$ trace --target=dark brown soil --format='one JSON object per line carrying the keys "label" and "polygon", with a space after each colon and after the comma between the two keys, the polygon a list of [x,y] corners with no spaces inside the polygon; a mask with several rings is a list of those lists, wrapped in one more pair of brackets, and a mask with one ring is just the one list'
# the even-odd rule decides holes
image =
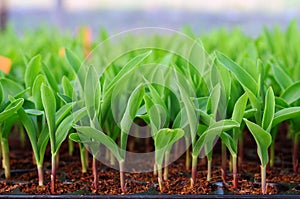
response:
{"label": "dark brown soil", "polygon": [[[169,180],[163,182],[164,188],[162,193],[167,194],[261,194],[260,181],[260,169],[259,160],[256,154],[256,147],[245,149],[244,161],[239,169],[239,189],[233,189],[231,183],[232,175],[228,170],[226,183],[222,182],[220,167],[221,162],[220,157],[220,147],[216,147],[213,159],[213,170],[211,183],[206,181],[206,168],[205,161],[198,160],[198,167],[197,180],[193,189],[190,186],[190,171],[186,171],[185,166],[185,155],[178,160],[170,165],[169,172]],[[79,155],[79,150],[76,143],[73,157],[69,155],[67,143],[64,143],[60,153],[60,162],[57,174],[56,189],[56,194],[123,194],[120,188],[118,171],[117,171],[99,163],[98,166],[98,176],[99,178],[97,190],[93,188],[93,178],[91,168],[86,174],[81,173],[81,165]],[[36,168],[33,163],[30,144],[28,142],[22,149],[20,142],[11,137],[11,155],[10,153],[12,174],[11,179],[5,181],[3,172],[0,173],[0,194],[6,194],[11,193],[50,194],[50,154],[49,149],[46,153],[44,168],[45,175],[44,177],[45,181],[44,186],[40,187],[37,185],[38,180]],[[275,167],[267,169],[268,194],[300,194],[300,173],[292,173],[291,154],[289,147],[291,142],[280,148],[276,148],[276,154],[279,154],[275,162]],[[126,194],[160,194],[156,176],[149,172],[147,173],[126,173]],[[252,139],[245,140],[246,146],[255,146]],[[92,165],[90,160],[89,165]]]}

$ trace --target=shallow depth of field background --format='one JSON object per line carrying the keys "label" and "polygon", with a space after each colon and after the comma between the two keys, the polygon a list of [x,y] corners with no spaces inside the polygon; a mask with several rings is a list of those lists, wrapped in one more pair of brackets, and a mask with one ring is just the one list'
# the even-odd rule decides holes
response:
{"label": "shallow depth of field background", "polygon": [[300,0],[267,0],[263,1],[259,0],[186,0],[23,0],[0,0],[7,3],[9,25],[13,27],[19,32],[36,28],[42,26],[55,26],[62,30],[74,31],[81,26],[90,26],[96,32],[101,28],[105,28],[112,34],[126,30],[139,27],[161,27],[179,30],[184,26],[189,25],[196,33],[207,32],[213,29],[224,27],[230,29],[237,26],[250,35],[255,35],[259,33],[263,26],[271,27],[276,24],[284,28],[290,20],[300,17]]}

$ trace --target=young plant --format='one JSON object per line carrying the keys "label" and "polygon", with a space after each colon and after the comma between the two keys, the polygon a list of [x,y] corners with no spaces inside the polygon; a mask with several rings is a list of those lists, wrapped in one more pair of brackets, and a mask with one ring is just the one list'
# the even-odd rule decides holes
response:
{"label": "young plant", "polygon": [[236,188],[238,187],[238,167],[237,163],[238,151],[238,145],[239,139],[241,136],[241,129],[243,118],[244,117],[248,98],[247,94],[243,94],[236,102],[233,111],[232,115],[232,119],[240,124],[240,128],[233,128],[232,131],[228,132],[223,132],[220,136],[222,141],[226,146],[228,148],[231,155],[233,174],[233,187]]}
{"label": "young plant", "polygon": [[[155,87],[148,83],[149,93],[144,95],[144,98],[148,121],[150,125],[151,129],[151,133],[154,141],[155,151],[155,170],[157,170],[159,187],[161,191],[163,190],[162,181],[167,180],[168,176],[168,166],[169,158],[172,147],[174,143],[184,136],[184,132],[182,128],[166,128],[169,124],[169,118],[166,105],[165,105],[163,100],[159,96],[157,91]],[[180,126],[179,118],[177,121],[174,121],[174,126]],[[165,159],[164,174],[164,178],[162,173],[163,163],[163,159]],[[178,118],[182,117],[180,114]]]}
{"label": "young plant", "polygon": [[8,138],[12,127],[16,122],[18,118],[17,111],[22,108],[24,102],[24,98],[19,98],[28,90],[22,90],[21,86],[10,80],[6,78],[1,78],[0,81],[0,138],[1,144],[2,160],[2,164],[4,169],[5,177],[6,179],[10,178],[10,168],[9,147]]}
{"label": "young plant", "polygon": [[70,115],[70,111],[72,110],[74,103],[67,104],[63,106],[56,110],[56,101],[55,96],[52,90],[48,85],[42,84],[41,89],[41,98],[44,110],[50,140],[51,148],[51,167],[52,165],[51,174],[51,193],[54,194],[55,192],[56,169],[57,163],[56,155],[57,155],[59,150],[62,143],[66,138],[72,126],[83,117],[87,114],[85,108],[80,109]]}
{"label": "young plant", "polygon": [[262,193],[266,195],[266,167],[269,161],[268,151],[269,147],[270,146],[272,141],[272,137],[270,133],[272,127],[272,123],[274,118],[275,106],[275,99],[273,91],[271,87],[267,90],[266,94],[264,112],[261,126],[258,125],[246,119],[243,120],[245,121],[247,126],[252,134],[257,144],[257,152],[261,162],[261,179]]}

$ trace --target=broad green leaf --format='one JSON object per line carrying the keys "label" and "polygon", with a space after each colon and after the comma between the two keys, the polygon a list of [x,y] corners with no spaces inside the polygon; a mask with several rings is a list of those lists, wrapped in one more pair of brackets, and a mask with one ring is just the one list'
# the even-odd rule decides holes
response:
{"label": "broad green leaf", "polygon": [[186,111],[185,109],[181,109],[178,113],[173,122],[172,127],[173,129],[178,128],[179,128],[183,129],[189,125]]}
{"label": "broad green leaf", "polygon": [[69,135],[69,139],[70,139],[75,142],[80,143],[81,143],[81,136],[77,133],[72,133]]}
{"label": "broad green leaf", "polygon": [[189,129],[188,134],[189,132],[192,141],[192,145],[194,144],[197,132],[199,118],[195,107],[195,103],[193,103],[192,99],[195,98],[193,91],[190,90],[191,86],[184,78],[180,78],[180,73],[175,73],[176,79],[176,84],[178,88],[180,95],[181,101],[183,105],[182,108],[184,108],[186,113],[187,113],[187,118],[189,125]]}
{"label": "broad green leaf", "polygon": [[30,87],[32,88],[34,82],[37,76],[41,71],[41,57],[40,55],[36,55],[31,59],[26,67],[27,67],[25,73],[24,79],[25,81],[25,85],[27,88]]}
{"label": "broad green leaf", "polygon": [[66,57],[69,63],[74,70],[75,73],[77,73],[81,65],[81,62],[77,56],[72,52],[68,49],[65,49],[66,55]]}
{"label": "broad green leaf", "polygon": [[221,93],[221,89],[220,84],[217,84],[212,90],[208,101],[208,105],[207,110],[206,112],[211,114],[216,119],[217,114],[220,102]]}
{"label": "broad green leaf", "polygon": [[49,140],[49,133],[48,126],[45,126],[42,131],[39,135],[37,143],[38,153],[39,151],[39,156],[37,162],[41,164],[43,164],[45,155],[45,153]]}
{"label": "broad green leaf", "polygon": [[200,136],[208,129],[208,126],[203,124],[199,124],[198,126],[198,130],[197,135]]}
{"label": "broad green leaf", "polygon": [[71,97],[65,95],[60,93],[57,93],[58,97],[66,104],[71,103],[73,101]]}
{"label": "broad green leaf", "polygon": [[275,97],[275,102],[276,108],[283,109],[290,107],[288,106],[290,105],[286,102],[285,101],[285,100],[280,97]]}
{"label": "broad green leaf", "polygon": [[36,109],[25,109],[25,112],[29,115],[36,116],[40,116],[44,114],[44,112]]}
{"label": "broad green leaf", "polygon": [[20,108],[18,111],[19,119],[26,130],[28,136],[33,150],[35,156],[37,160],[38,163],[40,159],[40,157],[39,152],[36,139],[37,133],[38,135],[36,127],[33,121],[25,111],[23,108]]}
{"label": "broad green leaf", "polygon": [[279,85],[282,91],[283,90],[284,90],[293,84],[293,81],[289,76],[281,67],[276,64],[271,64],[274,74],[275,79],[276,81]]}
{"label": "broad green leaf", "polygon": [[255,108],[250,108],[252,109],[245,110],[244,114],[244,118],[248,118],[247,119],[254,117],[257,111],[257,109]]}
{"label": "broad green leaf", "polygon": [[14,115],[16,115],[18,110],[21,108],[24,102],[24,99],[21,98],[16,100],[15,101],[10,103],[0,114],[0,124],[4,122]]}
{"label": "broad green leaf", "polygon": [[5,120],[5,121],[2,125],[2,129],[1,127],[2,133],[1,137],[7,139],[8,139],[9,135],[10,135],[11,129],[16,122],[18,118],[18,115],[17,114],[13,114],[12,116]]}
{"label": "broad green leaf", "polygon": [[178,128],[177,129],[161,128],[157,133],[155,137],[155,147],[156,149],[160,149],[167,148],[171,146],[184,135],[184,131],[182,129]]}
{"label": "broad green leaf", "polygon": [[56,144],[55,143],[55,130],[56,130],[55,126],[55,122],[56,118],[55,119],[56,107],[56,102],[54,94],[51,88],[44,84],[42,84],[41,89],[41,96],[44,110],[47,121],[48,129],[49,127],[49,132],[51,147],[52,152],[54,152]]}
{"label": "broad green leaf", "polygon": [[262,121],[262,128],[264,129],[268,132],[270,132],[272,125],[273,120],[275,111],[275,97],[271,86],[267,91],[265,98],[265,104],[263,116]]}
{"label": "broad green leaf", "polygon": [[129,132],[130,128],[135,117],[142,102],[144,95],[144,89],[143,85],[139,85],[132,93],[129,98],[127,103],[125,112],[121,120],[120,124],[121,130],[127,133]]}
{"label": "broad green leaf", "polygon": [[232,155],[236,155],[237,153],[237,144],[229,134],[225,132],[224,132],[220,134],[221,139],[224,144],[225,142],[226,147],[227,147],[231,154]]}
{"label": "broad green leaf", "polygon": [[17,98],[17,94],[19,98],[20,97],[19,94],[22,93],[23,95],[24,90],[21,85],[10,79],[6,78],[2,78],[1,80],[0,78],[0,82],[2,85],[3,97],[3,101],[6,102],[8,101],[8,96],[10,95],[15,97],[16,98]]}
{"label": "broad green leaf", "polygon": [[297,82],[293,84],[284,90],[280,97],[285,100],[288,104],[291,104],[296,101],[300,98],[300,81],[298,82]]}
{"label": "broad green leaf", "polygon": [[104,94],[104,101],[101,109],[102,109],[103,114],[106,115],[110,107],[109,102],[107,102],[111,100],[105,100],[105,99],[109,99],[111,97],[114,87],[115,86],[117,82],[122,81],[122,78],[127,78],[126,74],[128,74],[143,62],[152,52],[153,51],[148,51],[148,52],[140,54],[129,61],[113,78],[109,83],[109,84],[106,88]]}
{"label": "broad green leaf", "polygon": [[68,116],[64,118],[57,128],[55,135],[55,139],[56,146],[55,153],[57,153],[61,145],[66,138],[67,138],[69,131],[72,127],[75,124],[87,114],[86,108],[82,108]]}
{"label": "broad green leaf", "polygon": [[248,73],[245,69],[238,65],[229,58],[223,54],[217,51],[215,53],[217,58],[220,63],[234,74],[240,83],[252,92],[252,94],[256,96],[258,92],[258,85],[254,78]]}
{"label": "broad green leaf", "polygon": [[163,128],[158,131],[154,139],[155,149],[156,154],[155,155],[155,160],[158,165],[162,165],[164,155],[166,150],[170,150],[174,143],[184,136],[184,132],[183,130],[179,128],[175,129]]}
{"label": "broad green leaf", "polygon": [[60,123],[71,111],[73,107],[74,103],[69,103],[64,105],[56,112],[55,116],[56,120],[55,124],[56,128]]}
{"label": "broad green leaf", "polygon": [[274,127],[281,123],[281,122],[298,117],[300,116],[300,107],[288,107],[290,108],[286,108],[278,111],[274,114],[274,121],[273,119],[272,127]]}
{"label": "broad green leaf", "polygon": [[206,111],[206,109],[209,97],[200,97],[198,98],[192,98],[193,101],[197,110],[200,109],[198,110]]}
{"label": "broad green leaf", "polygon": [[148,52],[140,54],[129,61],[119,72],[113,79],[110,83],[107,88],[107,93],[111,91],[116,83],[124,76],[132,71],[135,67],[142,63],[152,52],[153,51],[148,51]]}
{"label": "broad green leaf", "polygon": [[90,66],[86,75],[85,80],[84,90],[85,104],[86,105],[89,117],[92,119],[94,118],[97,110],[96,104],[97,102],[98,104],[100,95],[98,87],[100,87],[99,81],[96,69],[92,66]]}
{"label": "broad green leaf", "polygon": [[62,81],[62,86],[64,95],[69,97],[72,98],[74,97],[74,93],[75,93],[73,86],[70,81],[66,76],[63,76]]}
{"label": "broad green leaf", "polygon": [[199,137],[195,144],[193,148],[193,156],[198,156],[201,151],[205,145],[208,145],[208,148],[212,148],[213,141],[215,140],[216,136],[219,136],[222,132],[230,130],[234,128],[237,128],[241,125],[237,122],[232,120],[221,120],[219,121],[214,123],[210,125],[206,131]]}
{"label": "broad green leaf", "polygon": [[53,72],[51,72],[48,66],[49,65],[43,64],[42,70],[50,86],[53,90],[57,92],[59,91],[58,84],[54,76],[53,77]]}
{"label": "broad green leaf", "polygon": [[41,86],[44,82],[45,85],[47,82],[47,81],[44,75],[40,74],[38,75],[37,75],[33,83],[32,90],[32,94],[33,100],[35,104],[36,109],[41,110],[43,109],[43,106],[41,98]]}
{"label": "broad green leaf", "polygon": [[208,126],[215,122],[214,116],[210,115],[209,115],[205,112],[200,110],[199,113],[200,117],[200,121],[206,125]]}
{"label": "broad green leaf", "polygon": [[254,138],[257,144],[257,152],[260,159],[261,163],[263,166],[267,165],[267,164],[269,160],[268,153],[268,149],[271,144],[272,140],[272,138],[271,134],[256,124],[246,119],[244,119],[245,122],[247,126]]}
{"label": "broad green leaf", "polygon": [[121,157],[120,154],[118,145],[107,135],[101,131],[88,126],[76,126],[75,129],[80,132],[82,133],[78,136],[80,136],[80,140],[86,140],[86,138],[92,139],[96,142],[101,143],[109,149],[116,158],[118,161],[122,161],[124,158]]}
{"label": "broad green leaf", "polygon": [[147,112],[148,117],[149,117],[151,129],[153,136],[156,134],[159,129],[163,128],[167,118],[165,110],[161,105],[157,104],[154,103],[149,95],[150,94],[145,94],[144,97],[145,104]]}
{"label": "broad green leaf", "polygon": [[245,92],[236,102],[234,106],[233,112],[232,115],[232,120],[236,121],[240,124],[241,123],[244,116],[245,110],[247,105],[248,97],[248,96]]}

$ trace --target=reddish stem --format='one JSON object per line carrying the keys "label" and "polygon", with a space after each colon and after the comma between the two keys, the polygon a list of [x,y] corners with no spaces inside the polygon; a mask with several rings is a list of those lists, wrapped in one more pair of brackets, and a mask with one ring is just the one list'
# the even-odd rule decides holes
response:
{"label": "reddish stem", "polygon": [[238,174],[237,161],[237,157],[238,156],[234,155],[232,157],[232,162],[233,172],[232,170],[233,174],[233,188],[238,188],[238,177],[237,172]]}
{"label": "reddish stem", "polygon": [[55,194],[55,189],[56,173],[56,156],[54,155],[53,154],[51,159],[52,159],[51,165],[52,167],[51,174],[51,194]]}
{"label": "reddish stem", "polygon": [[124,168],[124,160],[120,160],[122,161],[119,161],[120,176],[120,180],[121,188],[122,192],[124,193],[126,192],[125,183]]}
{"label": "reddish stem", "polygon": [[97,162],[96,157],[93,157],[92,168],[94,179],[94,183],[93,181],[94,187],[97,191],[98,184],[98,180],[97,169]]}
{"label": "reddish stem", "polygon": [[38,172],[39,186],[43,186],[44,178],[43,170],[43,166],[42,165],[38,165],[37,168]]}
{"label": "reddish stem", "polygon": [[192,156],[192,165],[191,180],[191,187],[193,187],[195,182],[196,182],[197,167],[197,163],[198,157],[196,156]]}

